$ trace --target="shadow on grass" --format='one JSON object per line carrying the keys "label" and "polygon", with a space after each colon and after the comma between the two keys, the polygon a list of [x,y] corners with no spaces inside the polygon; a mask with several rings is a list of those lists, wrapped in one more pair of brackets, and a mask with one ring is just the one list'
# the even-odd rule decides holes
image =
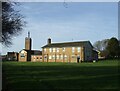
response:
{"label": "shadow on grass", "polygon": [[53,63],[49,64],[51,63],[45,64],[47,63],[20,63],[14,62],[8,63],[10,62],[6,62],[4,63],[3,64],[3,78],[4,76],[3,83],[3,87],[4,87],[3,91],[69,91],[86,91],[90,90],[89,91],[93,90],[100,91],[116,90],[117,91],[119,88],[119,84],[118,79],[120,75],[118,71],[118,67],[116,64],[116,67],[113,63],[110,65],[105,65],[103,66],[100,64],[85,63],[81,64],[64,64],[56,63],[58,64]]}

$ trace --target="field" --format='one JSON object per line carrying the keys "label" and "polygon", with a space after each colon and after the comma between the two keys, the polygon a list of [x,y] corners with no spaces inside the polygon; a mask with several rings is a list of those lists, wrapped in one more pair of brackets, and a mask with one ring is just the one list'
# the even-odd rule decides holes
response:
{"label": "field", "polygon": [[117,60],[114,60],[110,61],[101,61],[94,63],[48,63],[30,62],[3,62],[3,86],[4,90],[2,91],[93,91],[91,90],[101,91],[105,90],[106,91],[111,91],[115,90],[117,91],[119,88],[119,79],[118,79],[120,75],[118,71],[118,62]]}

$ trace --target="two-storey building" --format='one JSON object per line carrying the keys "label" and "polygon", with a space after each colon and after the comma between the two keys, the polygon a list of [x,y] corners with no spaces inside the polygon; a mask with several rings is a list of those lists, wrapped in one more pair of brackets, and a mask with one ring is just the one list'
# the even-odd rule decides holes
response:
{"label": "two-storey building", "polygon": [[[93,55],[93,48],[92,44],[88,41],[84,41],[72,42],[56,43],[51,43],[51,39],[49,37],[48,42],[48,44],[42,47],[42,54],[43,62],[74,62],[78,63],[84,61],[92,61],[93,59],[97,59],[97,52],[96,51],[96,56],[94,56]],[[95,51],[94,54],[95,55]]]}

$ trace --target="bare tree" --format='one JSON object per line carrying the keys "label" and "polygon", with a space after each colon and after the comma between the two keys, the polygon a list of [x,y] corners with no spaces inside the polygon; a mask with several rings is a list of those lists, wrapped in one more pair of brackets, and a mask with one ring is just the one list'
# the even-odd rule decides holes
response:
{"label": "bare tree", "polygon": [[24,18],[20,13],[20,12],[15,10],[14,7],[16,5],[18,5],[18,3],[12,2],[2,2],[2,37],[0,41],[2,44],[6,46],[10,46],[12,43],[12,39],[14,36],[18,36],[21,32],[22,31],[25,24],[26,24],[24,20]]}

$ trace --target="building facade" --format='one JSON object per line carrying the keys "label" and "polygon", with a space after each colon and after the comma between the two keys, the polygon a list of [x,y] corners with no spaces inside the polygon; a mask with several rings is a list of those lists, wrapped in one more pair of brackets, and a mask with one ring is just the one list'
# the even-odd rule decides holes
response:
{"label": "building facade", "polygon": [[24,49],[20,51],[19,54],[19,61],[21,62],[25,62],[29,61],[34,62],[42,62],[42,52],[38,50],[28,50]]}
{"label": "building facade", "polygon": [[31,61],[32,62],[71,62],[75,63],[84,62],[96,60],[98,59],[98,52],[94,50],[93,51],[93,47],[91,43],[89,42],[91,41],[84,41],[72,42],[56,43],[51,43],[51,39],[49,38],[47,41],[47,45],[46,45],[42,47],[42,51],[37,50],[33,50],[31,49],[32,39],[30,38],[30,34],[28,31],[28,37],[25,38],[25,49],[23,49],[19,52],[18,61],[23,62]]}
{"label": "building facade", "polygon": [[21,62],[25,62],[29,61],[34,62],[42,62],[42,52],[39,50],[31,50],[32,43],[32,39],[30,37],[30,32],[28,32],[28,37],[25,38],[25,49],[22,49],[19,53],[19,57],[18,61]]}
{"label": "building facade", "polygon": [[[92,60],[96,58],[94,57],[98,58],[96,57],[98,56],[94,56],[98,54],[96,53],[95,55],[95,51],[94,53],[93,51],[93,47],[89,41],[85,41],[73,42],[57,43],[51,43],[51,39],[48,39],[48,44],[42,47],[42,52],[43,62],[73,62],[77,63],[85,61],[92,61]],[[93,57],[93,52],[94,54],[94,55]]]}
{"label": "building facade", "polygon": [[18,61],[18,53],[16,52],[7,52],[7,56],[6,57],[8,61]]}

